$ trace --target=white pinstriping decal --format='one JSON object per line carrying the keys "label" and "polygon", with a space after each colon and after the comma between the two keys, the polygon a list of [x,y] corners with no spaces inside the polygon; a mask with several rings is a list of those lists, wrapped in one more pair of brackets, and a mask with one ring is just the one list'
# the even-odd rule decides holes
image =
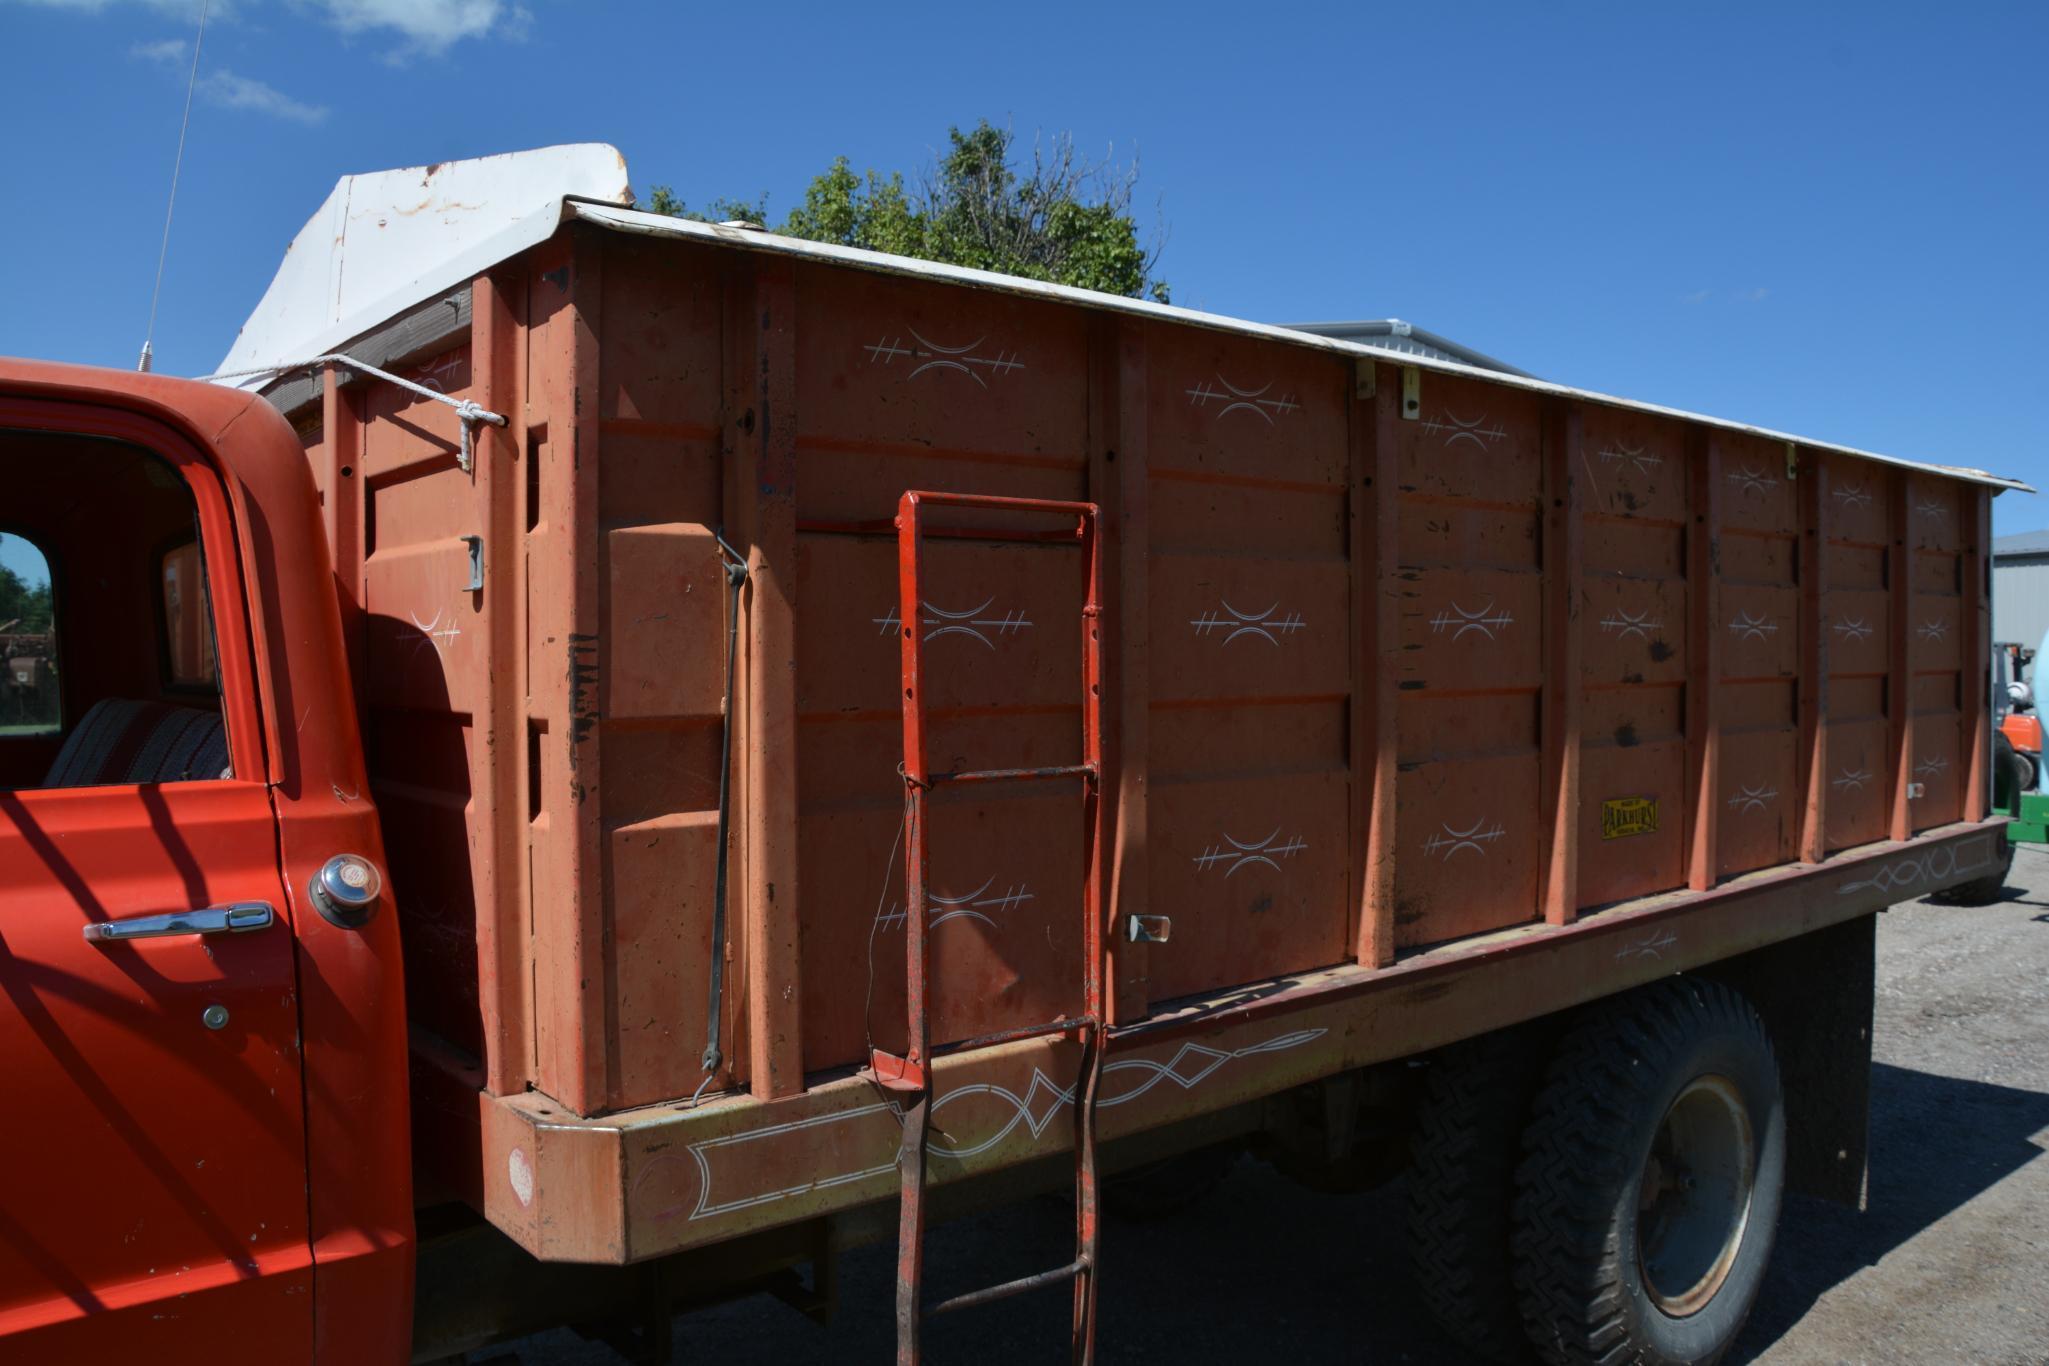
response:
{"label": "white pinstriping decal", "polygon": [[[699,1176],[696,1197],[686,1216],[691,1220],[715,1217],[880,1176],[897,1170],[894,1151],[888,1161],[774,1190],[721,1201],[712,1200],[712,1153],[763,1139],[849,1122],[862,1123],[884,1114],[900,1126],[903,1114],[897,1102],[886,1099],[841,1111],[689,1143],[687,1150]],[[1258,1043],[1227,1051],[1187,1041],[1165,1062],[1143,1057],[1121,1058],[1105,1063],[1102,1072],[1106,1092],[1114,1078],[1143,1074],[1137,1085],[1097,1099],[1099,1110],[1135,1101],[1165,1081],[1191,1091],[1233,1060],[1290,1050],[1326,1035],[1326,1028],[1292,1030]],[[1000,1143],[1023,1125],[1036,1140],[1074,1099],[1073,1087],[1061,1087],[1036,1067],[1023,1096],[997,1083],[976,1082],[939,1094],[931,1104],[933,1118],[946,1104],[984,1094],[1009,1103],[1013,1113],[989,1136],[969,1145],[952,1147],[931,1143],[930,1153],[957,1160],[977,1156]],[[665,1159],[658,1159],[635,1178],[636,1193]],[[682,1205],[652,1213],[657,1220],[686,1212]]]}
{"label": "white pinstriping decal", "polygon": [[1222,614],[1206,609],[1203,615],[1189,621],[1198,637],[1209,636],[1218,631],[1227,631],[1221,643],[1226,645],[1242,637],[1254,637],[1277,647],[1280,643],[1277,635],[1291,635],[1306,628],[1306,622],[1299,612],[1292,611],[1280,618],[1274,615],[1279,609],[1278,601],[1262,611],[1254,613],[1243,612],[1221,598]]}
{"label": "white pinstriping decal", "polygon": [[[1008,911],[1035,899],[1026,884],[1009,884],[1003,893],[994,897],[985,896],[994,881],[993,876],[972,892],[957,896],[950,896],[934,892],[928,894],[929,928],[935,928],[953,919],[967,917],[996,928],[997,923],[988,912]],[[892,929],[902,925],[908,916],[901,903],[891,903],[889,911],[876,917],[875,926]]]}
{"label": "white pinstriping decal", "polygon": [[1603,462],[1619,465],[1626,460],[1644,473],[1649,473],[1663,461],[1661,456],[1648,453],[1644,446],[1618,442],[1612,447],[1605,448],[1598,453]]}
{"label": "white pinstriping decal", "polygon": [[1454,642],[1471,632],[1475,632],[1490,640],[1496,639],[1496,630],[1504,630],[1514,622],[1513,614],[1505,610],[1496,611],[1495,600],[1490,597],[1480,608],[1469,610],[1454,601],[1429,621],[1433,634],[1451,630]]}
{"label": "white pinstriping decal", "polygon": [[[922,604],[926,616],[921,617],[921,624],[928,628],[923,638],[927,642],[943,637],[955,635],[971,637],[993,651],[996,647],[985,630],[999,637],[1019,633],[1034,626],[1022,609],[1008,611],[1000,617],[983,617],[993,603],[993,595],[978,606],[962,611],[951,611],[939,608],[928,600]],[[887,636],[895,633],[902,623],[897,607],[891,607],[885,617],[870,620],[879,627],[879,634]]]}
{"label": "white pinstriping decal", "polygon": [[1448,822],[1442,823],[1442,834],[1433,834],[1422,844],[1426,856],[1434,857],[1442,851],[1444,862],[1448,862],[1459,853],[1470,850],[1484,857],[1487,852],[1486,845],[1505,836],[1505,828],[1498,822],[1483,830],[1488,823],[1484,816],[1462,830],[1451,827]]}
{"label": "white pinstriping decal", "polygon": [[1484,452],[1490,443],[1504,440],[1507,434],[1504,427],[1498,422],[1489,427],[1487,414],[1470,420],[1462,418],[1446,410],[1442,418],[1430,417],[1419,423],[1421,429],[1434,435],[1445,433],[1444,444],[1446,450],[1462,441],[1467,441]]}
{"label": "white pinstriping decal", "polygon": [[[1100,1097],[1097,1108],[1107,1108],[1138,1099],[1166,1080],[1190,1091],[1229,1061],[1256,1055],[1284,1051],[1324,1035],[1325,1028],[1292,1031],[1258,1044],[1227,1052],[1193,1042],[1184,1043],[1167,1063],[1142,1058],[1120,1059],[1103,1065],[1104,1086],[1117,1072],[1146,1072],[1144,1080],[1130,1090]],[[1060,1087],[1036,1067],[1024,1097],[995,1083],[975,1083],[943,1093],[931,1105],[933,1121],[948,1102],[974,1095],[992,1095],[1014,1106],[1012,1117],[992,1135],[970,1146],[953,1149],[931,1144],[931,1153],[957,1159],[972,1158],[998,1145],[1022,1124],[1036,1141],[1059,1114],[1074,1103],[1073,1087]],[[1184,1071],[1184,1063],[1192,1062],[1192,1069]],[[1041,1098],[1051,1101],[1040,1108]]]}
{"label": "white pinstriping decal", "polygon": [[1648,639],[1648,632],[1661,629],[1663,623],[1658,620],[1646,620],[1651,609],[1646,608],[1634,613],[1618,608],[1614,614],[1599,623],[1603,630],[1614,630],[1618,632],[1618,639],[1631,638]]}
{"label": "white pinstriping decal", "polygon": [[1777,632],[1778,626],[1768,618],[1745,610],[1729,624],[1732,632],[1745,639],[1762,640],[1769,634]]}
{"label": "white pinstriping decal", "polygon": [[1260,864],[1280,872],[1279,858],[1287,858],[1308,848],[1299,835],[1292,835],[1285,843],[1275,843],[1280,837],[1281,827],[1277,826],[1265,839],[1252,843],[1239,842],[1227,832],[1222,834],[1223,844],[1207,846],[1202,854],[1192,860],[1198,870],[1206,872],[1227,863],[1226,880],[1248,865]]}
{"label": "white pinstriping decal", "polygon": [[1233,384],[1218,374],[1216,378],[1217,389],[1204,380],[1185,391],[1194,407],[1206,410],[1211,402],[1220,402],[1224,405],[1215,414],[1213,420],[1220,420],[1234,412],[1250,412],[1273,426],[1276,415],[1285,416],[1299,411],[1302,406],[1286,393],[1277,398],[1264,397],[1273,387],[1272,382],[1256,389],[1244,388]]}
{"label": "white pinstriping decal", "polygon": [[950,371],[965,374],[985,390],[988,386],[982,370],[1000,378],[1025,367],[1015,353],[999,349],[992,357],[972,354],[986,338],[980,337],[965,346],[947,346],[930,341],[913,329],[907,329],[918,346],[906,348],[898,335],[863,347],[870,355],[872,364],[879,361],[886,366],[901,358],[920,361],[905,377],[906,382],[930,371]]}
{"label": "white pinstriping decal", "polygon": [[1728,805],[1732,808],[1747,813],[1763,809],[1779,795],[1776,790],[1764,785],[1753,786],[1746,784],[1733,796],[1729,800]]}

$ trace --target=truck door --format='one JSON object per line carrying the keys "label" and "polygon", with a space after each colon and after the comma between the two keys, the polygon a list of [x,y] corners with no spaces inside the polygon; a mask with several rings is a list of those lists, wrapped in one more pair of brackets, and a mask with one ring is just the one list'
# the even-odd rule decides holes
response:
{"label": "truck door", "polygon": [[0,1359],[10,1363],[308,1361],[312,1328],[307,1172],[293,942],[279,870],[278,833],[264,773],[244,607],[234,574],[231,526],[219,481],[193,453],[0,425],[0,592],[31,601],[47,692],[0,720],[0,1064],[10,1111],[0,1126]]}

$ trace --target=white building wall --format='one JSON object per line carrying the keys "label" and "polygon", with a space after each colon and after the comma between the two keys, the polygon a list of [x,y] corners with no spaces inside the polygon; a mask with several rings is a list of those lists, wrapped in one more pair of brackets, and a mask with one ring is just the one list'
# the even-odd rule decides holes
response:
{"label": "white building wall", "polygon": [[2020,644],[2033,648],[2039,646],[2049,627],[2049,556],[2032,556],[2006,561],[1995,561],[1993,576],[1993,634],[1995,642]]}

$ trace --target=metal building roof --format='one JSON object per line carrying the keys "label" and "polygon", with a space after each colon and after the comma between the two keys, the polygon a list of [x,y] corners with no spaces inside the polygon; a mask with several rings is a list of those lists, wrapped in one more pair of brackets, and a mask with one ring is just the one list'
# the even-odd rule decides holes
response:
{"label": "metal building roof", "polygon": [[1478,368],[1534,379],[1528,372],[1435,333],[1399,319],[1340,322],[1295,323],[1283,325],[1293,330],[1371,345],[1377,348],[1430,359],[1453,361]]}
{"label": "metal building roof", "polygon": [[2049,530],[2043,530],[1994,538],[1992,551],[1995,561],[2009,557],[2040,555],[2049,555]]}

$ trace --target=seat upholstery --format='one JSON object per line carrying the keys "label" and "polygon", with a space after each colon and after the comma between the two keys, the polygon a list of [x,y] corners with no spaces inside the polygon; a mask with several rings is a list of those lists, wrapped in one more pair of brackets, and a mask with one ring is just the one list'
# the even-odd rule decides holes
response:
{"label": "seat upholstery", "polygon": [[45,779],[45,788],[157,783],[229,777],[226,735],[220,715],[212,711],[132,699],[104,699],[89,709],[68,735]]}

